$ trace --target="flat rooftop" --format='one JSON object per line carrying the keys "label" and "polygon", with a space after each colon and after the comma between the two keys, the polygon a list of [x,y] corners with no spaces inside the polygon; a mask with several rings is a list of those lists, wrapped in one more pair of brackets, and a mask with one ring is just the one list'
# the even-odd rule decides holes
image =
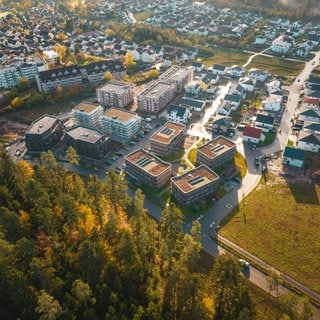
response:
{"label": "flat rooftop", "polygon": [[109,91],[119,94],[121,94],[126,91],[134,88],[134,86],[133,84],[129,84],[124,82],[110,81],[105,85],[98,89],[99,90],[106,91],[110,92]]}
{"label": "flat rooftop", "polygon": [[183,79],[191,72],[192,72],[191,70],[184,68],[173,66],[162,74],[160,77],[161,80],[170,79],[175,80],[179,80]]}
{"label": "flat rooftop", "polygon": [[167,83],[161,82],[157,82],[155,83],[154,83],[150,86],[145,89],[145,90],[141,92],[141,96],[151,99],[156,99],[163,95],[166,91],[171,90],[171,85]]}
{"label": "flat rooftop", "polygon": [[74,111],[84,112],[86,113],[90,113],[99,107],[101,107],[97,104],[85,101],[83,101],[73,108]]}
{"label": "flat rooftop", "polygon": [[150,137],[150,141],[153,141],[164,144],[170,144],[173,139],[177,136],[185,129],[185,125],[172,122],[167,122],[166,124],[162,126],[159,130]]}
{"label": "flat rooftop", "polygon": [[171,167],[171,164],[165,162],[161,160],[154,155],[148,152],[143,149],[138,149],[124,158],[128,161],[129,161],[142,169],[150,174],[154,176],[157,176],[161,174],[169,168]]}
{"label": "flat rooftop", "polygon": [[235,148],[236,144],[230,140],[222,136],[218,136],[218,137],[197,148],[197,151],[207,155],[205,156],[211,159],[216,157],[224,153],[232,148]]}
{"label": "flat rooftop", "polygon": [[188,193],[193,191],[210,183],[220,178],[217,174],[206,166],[202,165],[182,175],[178,176],[175,177],[171,179],[174,184],[184,193]]}
{"label": "flat rooftop", "polygon": [[100,140],[102,136],[103,138],[103,134],[96,130],[87,128],[85,127],[78,126],[78,127],[73,128],[68,131],[67,130],[67,134],[75,140],[79,140],[90,143],[95,143]]}
{"label": "flat rooftop", "polygon": [[34,122],[32,124],[26,133],[29,134],[37,134],[41,135],[42,134],[51,128],[58,120],[55,116],[45,115],[43,116]]}
{"label": "flat rooftop", "polygon": [[122,122],[126,122],[133,118],[137,116],[136,113],[117,108],[110,108],[103,113],[103,117],[105,117],[115,119]]}

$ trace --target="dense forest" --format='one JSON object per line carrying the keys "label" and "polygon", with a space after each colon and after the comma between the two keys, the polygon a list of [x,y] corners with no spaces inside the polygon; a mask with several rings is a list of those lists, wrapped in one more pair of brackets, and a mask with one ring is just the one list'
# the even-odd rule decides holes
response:
{"label": "dense forest", "polygon": [[144,197],[140,189],[136,191],[134,199],[128,198],[126,181],[113,171],[107,171],[105,181],[99,181],[95,175],[85,178],[65,170],[50,151],[41,155],[41,165],[31,166],[24,160],[14,163],[5,152],[0,153],[0,318],[5,319],[135,319],[226,319],[255,319],[255,310],[237,260],[228,255],[219,256],[209,271],[204,271],[199,263],[200,243],[200,226],[198,222],[193,223],[191,234],[184,235],[182,231],[183,213],[173,204],[164,209],[159,223],[150,218],[144,206]]}

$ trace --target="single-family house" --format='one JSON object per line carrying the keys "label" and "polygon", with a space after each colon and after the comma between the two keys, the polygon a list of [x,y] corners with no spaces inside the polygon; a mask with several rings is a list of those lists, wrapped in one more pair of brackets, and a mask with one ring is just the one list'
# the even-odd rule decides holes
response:
{"label": "single-family house", "polygon": [[183,97],[185,98],[180,99],[178,103],[179,105],[187,107],[192,113],[201,114],[203,111],[205,107],[205,101],[201,100],[199,100]]}
{"label": "single-family house", "polygon": [[309,49],[303,45],[300,46],[294,49],[294,51],[297,56],[306,57],[307,57],[309,53]]}
{"label": "single-family house", "polygon": [[267,92],[270,94],[277,91],[281,90],[282,82],[279,80],[274,80],[266,84]]}
{"label": "single-family house", "polygon": [[313,109],[315,110],[319,109],[320,98],[315,98],[307,96],[304,96],[301,106],[301,109]]}
{"label": "single-family house", "polygon": [[238,95],[242,98],[244,98],[246,94],[246,92],[245,88],[240,85],[242,84],[238,84],[235,89],[232,90],[232,94]]}
{"label": "single-family house", "polygon": [[194,70],[194,71],[199,72],[203,71],[205,66],[204,65],[204,64],[200,62],[194,61],[191,65]]}
{"label": "single-family house", "polygon": [[308,40],[311,41],[312,41],[312,43],[316,46],[320,44],[320,33],[318,33],[314,31],[313,31],[309,33],[308,36]]}
{"label": "single-family house", "polygon": [[244,68],[241,66],[235,65],[231,67],[230,67],[228,72],[231,77],[242,77],[244,73]]}
{"label": "single-family house", "polygon": [[229,103],[236,108],[240,105],[241,101],[241,96],[237,94],[226,94],[224,97],[224,101]]}
{"label": "single-family house", "polygon": [[318,91],[320,91],[320,77],[315,77],[317,76],[310,75],[307,81],[307,85],[306,83],[307,88]]}
{"label": "single-family house", "polygon": [[264,140],[264,136],[262,133],[262,129],[254,127],[249,126],[245,126],[242,136],[243,137],[243,141],[246,142],[257,144],[259,143],[259,142]]}
{"label": "single-family house", "polygon": [[259,113],[258,113],[256,117],[255,126],[256,127],[260,128],[264,131],[266,132],[273,129],[274,125],[274,120],[276,119],[272,116]]}
{"label": "single-family house", "polygon": [[303,130],[308,132],[320,135],[320,122],[318,123],[313,122],[308,124],[303,127]]}
{"label": "single-family house", "polygon": [[290,166],[296,167],[301,169],[303,166],[306,154],[306,151],[301,149],[294,148],[292,147],[286,146],[286,147],[283,154],[283,161],[282,159],[283,164]]}
{"label": "single-family house", "polygon": [[282,54],[286,54],[290,49],[292,45],[291,42],[287,41],[287,39],[283,36],[281,36],[273,40],[271,48],[272,51],[275,52]]}
{"label": "single-family house", "polygon": [[193,95],[198,95],[201,90],[201,85],[199,81],[198,80],[194,80],[189,82],[185,85],[185,89],[186,93]]}
{"label": "single-family house", "polygon": [[268,73],[265,71],[260,69],[252,68],[248,71],[248,77],[252,78],[250,79],[255,79],[255,80],[263,82],[266,81],[267,77],[268,77]]}
{"label": "single-family house", "polygon": [[306,109],[308,110],[303,111],[298,115],[298,119],[302,121],[315,122],[320,122],[320,111],[318,110],[310,109]]}
{"label": "single-family house", "polygon": [[297,147],[304,150],[313,152],[318,153],[320,149],[320,136],[313,133],[309,133],[304,131],[300,131],[299,135],[299,139],[297,143]]}
{"label": "single-family house", "polygon": [[188,108],[181,106],[171,105],[168,107],[167,114],[167,121],[170,121],[176,123],[180,123],[185,124],[188,122],[191,115],[190,111]]}
{"label": "single-family house", "polygon": [[228,129],[232,127],[232,125],[230,119],[231,118],[222,117],[213,121],[210,125],[211,130],[215,132],[222,133],[227,133]]}
{"label": "single-family house", "polygon": [[214,64],[213,66],[208,68],[207,71],[209,73],[217,74],[220,75],[225,75],[227,72],[227,66],[222,65],[218,64]]}
{"label": "single-family house", "polygon": [[245,78],[240,78],[239,81],[239,85],[243,87],[244,88],[246,92],[253,92],[255,88],[255,80],[248,77],[243,77]]}
{"label": "single-family house", "polygon": [[260,34],[256,36],[254,44],[257,45],[264,45],[266,43],[267,39],[266,35],[264,34]]}
{"label": "single-family house", "polygon": [[216,112],[217,114],[226,116],[230,116],[231,112],[236,109],[236,107],[230,103],[226,101],[223,101],[223,102],[219,107]]}
{"label": "single-family house", "polygon": [[262,100],[262,105],[264,110],[267,111],[271,111],[278,112],[281,110],[282,98],[283,97],[275,96],[268,96],[263,102]]}

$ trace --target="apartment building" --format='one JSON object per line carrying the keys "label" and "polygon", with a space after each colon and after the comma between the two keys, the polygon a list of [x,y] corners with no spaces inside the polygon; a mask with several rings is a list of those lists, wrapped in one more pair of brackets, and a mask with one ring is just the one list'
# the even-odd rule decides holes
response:
{"label": "apartment building", "polygon": [[96,90],[97,99],[99,103],[103,106],[108,108],[111,107],[124,108],[128,105],[133,102],[134,98],[134,91],[135,85],[133,84],[117,81],[111,81]]}
{"label": "apartment building", "polygon": [[110,146],[110,140],[107,136],[100,132],[100,131],[84,127],[78,126],[71,129],[65,132],[65,140],[67,146],[72,146],[77,152],[80,156],[98,161],[101,161],[105,157],[109,150]]}
{"label": "apartment building", "polygon": [[164,82],[152,81],[145,89],[138,94],[137,99],[138,107],[139,111],[144,112],[157,114],[163,109],[171,102],[174,97],[175,92],[173,85]]}
{"label": "apartment building", "polygon": [[234,158],[236,153],[236,144],[232,141],[222,136],[219,136],[209,141],[203,145],[197,148],[197,163],[206,165],[213,170],[225,164]]}
{"label": "apartment building", "polygon": [[143,149],[139,149],[125,157],[126,172],[132,177],[140,184],[144,184],[153,189],[159,189],[163,186],[170,181],[171,175],[171,164],[163,161],[154,155],[155,154],[150,153]]}
{"label": "apartment building", "polygon": [[182,147],[183,142],[185,138],[186,132],[186,126],[182,124],[171,122],[167,122],[156,132],[150,137],[150,149],[153,153],[164,156],[172,153],[178,146]]}
{"label": "apartment building", "polygon": [[126,70],[123,62],[119,59],[107,59],[107,60],[96,62],[91,63],[86,65],[82,67],[81,68],[83,74],[83,78],[88,82],[94,84],[98,84],[102,82],[103,80],[104,75],[106,72],[110,72],[115,79],[122,79],[124,78],[126,74]]}
{"label": "apartment building", "polygon": [[103,109],[100,105],[93,103],[85,101],[83,101],[73,108],[71,113],[74,121],[76,125],[90,128],[99,129],[100,125],[100,117],[101,117],[103,113]]}
{"label": "apartment building", "polygon": [[15,87],[19,84],[20,79],[23,78],[27,79],[31,83],[36,82],[36,74],[40,71],[45,71],[46,67],[43,62],[19,62],[17,63],[13,63],[8,66],[0,67],[0,88],[9,89]]}
{"label": "apartment building", "polygon": [[141,127],[141,119],[135,112],[127,111],[122,109],[116,108],[111,108],[106,110],[100,118],[100,122],[101,130],[104,134],[112,135],[114,139],[119,139],[120,141],[124,140],[128,140],[132,138],[139,131]]}
{"label": "apartment building", "polygon": [[211,196],[217,189],[220,181],[220,177],[213,171],[205,165],[200,165],[200,166],[179,176],[171,178],[171,182],[172,194],[177,201],[180,205],[185,207],[193,205]]}
{"label": "apartment building", "polygon": [[159,77],[159,81],[169,83],[174,85],[174,89],[176,93],[179,93],[183,91],[187,83],[191,82],[193,80],[194,76],[194,71],[192,67],[190,68],[183,68],[176,66],[172,66]]}
{"label": "apartment building", "polygon": [[48,70],[40,72],[36,75],[36,79],[39,91],[41,92],[48,93],[58,86],[63,86],[61,87],[66,88],[76,83],[82,85],[82,74],[80,68],[76,64],[72,66],[66,66],[62,68]]}
{"label": "apartment building", "polygon": [[39,153],[50,150],[58,144],[61,140],[63,136],[63,132],[64,128],[62,121],[57,118],[57,117],[45,114],[41,117],[33,122],[26,132],[25,137],[26,147],[29,153]]}

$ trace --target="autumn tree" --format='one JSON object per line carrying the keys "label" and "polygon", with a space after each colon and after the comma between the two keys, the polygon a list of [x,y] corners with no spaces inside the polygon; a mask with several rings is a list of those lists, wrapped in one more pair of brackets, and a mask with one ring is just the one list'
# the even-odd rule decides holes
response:
{"label": "autumn tree", "polygon": [[41,314],[39,319],[42,320],[54,320],[58,318],[62,313],[62,308],[57,300],[55,300],[53,296],[49,295],[45,290],[40,290],[37,302],[39,304],[38,305],[35,310],[37,313]]}
{"label": "autumn tree", "polygon": [[79,164],[80,157],[75,149],[71,146],[70,145],[67,149],[66,153],[66,157],[68,160],[70,165],[74,165],[78,166]]}
{"label": "autumn tree", "polygon": [[105,72],[103,76],[103,80],[104,82],[108,82],[112,80],[113,77],[110,71],[106,71],[108,72]]}
{"label": "autumn tree", "polygon": [[127,71],[127,72],[129,75],[133,73],[135,69],[136,65],[136,61],[135,63],[134,58],[132,52],[128,51],[125,57],[125,64]]}

